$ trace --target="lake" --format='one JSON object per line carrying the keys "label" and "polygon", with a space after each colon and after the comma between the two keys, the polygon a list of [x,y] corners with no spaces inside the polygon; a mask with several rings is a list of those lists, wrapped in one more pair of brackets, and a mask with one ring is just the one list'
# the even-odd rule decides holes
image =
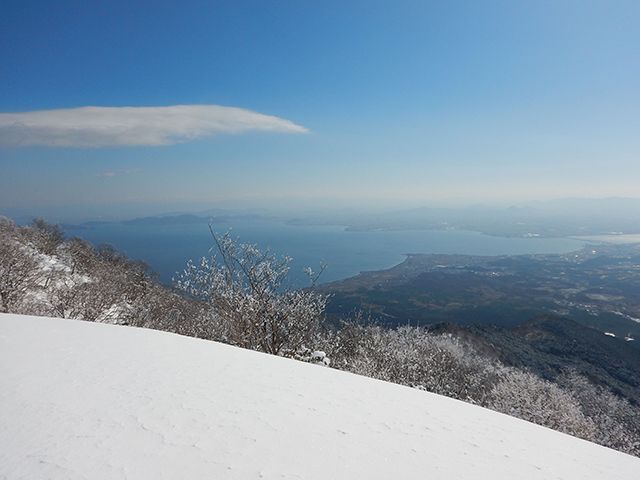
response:
{"label": "lake", "polygon": [[[437,231],[429,230],[381,231],[348,231],[342,226],[295,226],[271,220],[242,219],[214,225],[217,234],[229,231],[243,243],[255,243],[262,249],[268,248],[278,255],[287,255],[293,258],[290,273],[292,285],[297,287],[308,285],[302,270],[306,265],[317,270],[321,262],[327,263],[327,268],[320,280],[321,283],[347,278],[363,271],[385,269],[402,262],[406,253],[426,253],[483,255],[563,253],[579,249],[587,242],[578,239],[560,238],[511,238],[490,236],[475,232],[455,230]],[[66,235],[80,237],[96,245],[103,243],[111,244],[130,258],[144,261],[158,274],[163,282],[170,283],[175,273],[182,270],[188,259],[195,259],[212,254],[213,243],[207,224],[171,225],[130,225],[111,223],[84,228],[67,228]]]}

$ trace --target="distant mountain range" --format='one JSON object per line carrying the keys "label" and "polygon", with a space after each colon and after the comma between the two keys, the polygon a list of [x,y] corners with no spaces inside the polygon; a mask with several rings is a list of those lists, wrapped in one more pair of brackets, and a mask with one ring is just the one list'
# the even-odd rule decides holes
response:
{"label": "distant mountain range", "polygon": [[173,225],[207,224],[209,223],[218,224],[240,219],[247,220],[258,220],[266,218],[257,214],[223,214],[213,215],[191,214],[169,214],[167,215],[141,217],[128,220],[116,221],[90,221],[79,224],[62,224],[63,228],[78,230],[89,228],[99,225],[112,224],[118,224],[132,226],[150,226]]}
{"label": "distant mountain range", "polygon": [[[491,235],[525,237],[537,236],[552,237],[640,233],[640,198],[603,198],[599,199],[565,199],[529,202],[506,206],[474,205],[453,207],[431,206],[408,208],[378,208],[306,209],[302,208],[274,209],[257,208],[237,210],[214,208],[202,210],[180,211],[176,210],[162,214],[139,216],[133,219],[126,219],[127,210],[121,205],[106,216],[96,214],[92,218],[106,218],[108,223],[144,224],[148,225],[205,223],[211,216],[218,219],[233,218],[253,218],[276,219],[294,225],[342,225],[351,230],[457,229],[475,231]],[[50,221],[55,221],[57,214],[55,209],[33,213],[23,210],[4,208],[0,213],[13,218],[20,224],[28,223],[33,217],[43,216]],[[94,221],[70,223],[66,222],[68,226],[75,228],[91,226]],[[68,215],[68,208],[63,212]]]}
{"label": "distant mountain range", "polygon": [[358,231],[367,230],[447,229],[457,229],[475,231],[491,235],[511,237],[557,237],[612,234],[633,234],[640,233],[640,199],[618,198],[602,199],[569,199],[540,202],[535,202],[507,207],[496,207],[479,205],[464,207],[425,207],[399,210],[353,214],[349,213],[300,217],[290,221],[294,224],[308,224],[319,223],[347,225],[350,230]]}

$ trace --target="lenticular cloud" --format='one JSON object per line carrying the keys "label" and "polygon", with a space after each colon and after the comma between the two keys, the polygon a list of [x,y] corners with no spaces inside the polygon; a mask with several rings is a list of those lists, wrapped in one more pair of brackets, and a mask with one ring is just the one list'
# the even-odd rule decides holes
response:
{"label": "lenticular cloud", "polygon": [[234,134],[252,131],[287,133],[307,133],[305,128],[288,120],[239,108],[214,105],[177,105],[156,107],[101,107],[89,106],[77,108],[34,111],[15,113],[0,113],[0,146],[24,146],[35,145],[57,147],[153,146],[169,145],[220,134]]}

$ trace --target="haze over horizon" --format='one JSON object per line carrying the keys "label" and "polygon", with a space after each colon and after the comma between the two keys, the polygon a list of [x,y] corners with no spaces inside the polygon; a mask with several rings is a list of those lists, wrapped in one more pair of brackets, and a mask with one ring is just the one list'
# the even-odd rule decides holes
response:
{"label": "haze over horizon", "polygon": [[123,2],[67,2],[65,6],[37,1],[5,1],[0,14],[0,54],[3,61],[0,96],[0,212],[24,212],[57,215],[139,215],[210,208],[330,209],[343,208],[366,209],[480,204],[504,206],[563,198],[638,197],[640,136],[640,56],[640,4],[632,1],[566,1],[558,2],[324,2],[317,4],[246,2],[182,2],[170,5]]}

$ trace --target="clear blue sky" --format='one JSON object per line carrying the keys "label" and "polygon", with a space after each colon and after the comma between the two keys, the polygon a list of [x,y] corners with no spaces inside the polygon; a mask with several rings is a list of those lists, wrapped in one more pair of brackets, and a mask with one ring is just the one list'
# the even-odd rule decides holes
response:
{"label": "clear blue sky", "polygon": [[[390,205],[479,202],[505,202],[564,197],[640,196],[640,2],[636,1],[332,1],[58,1],[3,0],[0,11],[0,209],[109,208],[126,205],[153,205],[167,209],[191,206]],[[197,134],[181,130],[179,142],[155,140],[140,144],[93,145],[51,144],[60,120],[55,112],[44,127],[24,129],[23,118],[3,114],[90,106],[111,107],[168,107],[176,105],[222,105],[273,116],[293,127],[233,127],[230,134],[213,130]],[[159,109],[144,125],[166,122],[168,110]],[[81,138],[91,144],[100,125]],[[90,111],[78,121],[82,125],[93,122]]]}

